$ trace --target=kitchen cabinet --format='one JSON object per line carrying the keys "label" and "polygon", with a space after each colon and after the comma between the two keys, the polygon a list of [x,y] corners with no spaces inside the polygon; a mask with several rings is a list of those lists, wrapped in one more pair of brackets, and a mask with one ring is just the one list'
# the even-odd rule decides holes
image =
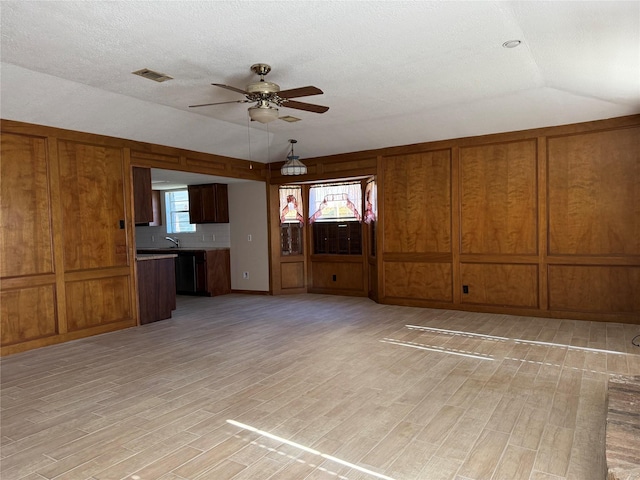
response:
{"label": "kitchen cabinet", "polygon": [[171,318],[172,311],[176,309],[176,292],[174,255],[168,254],[161,255],[136,255],[137,264],[138,296],[140,315],[140,324],[145,324],[165,319]]}
{"label": "kitchen cabinet", "polygon": [[151,171],[149,168],[132,167],[133,185],[135,224],[148,224],[154,220],[153,215],[152,194]]}
{"label": "kitchen cabinet", "polygon": [[137,250],[138,255],[145,254],[172,253],[176,255],[175,262],[175,291],[179,294],[210,296],[216,296],[231,293],[230,266],[230,252],[229,248],[201,249],[168,248],[166,249],[141,249]]}
{"label": "kitchen cabinet", "polygon": [[206,184],[204,185],[192,185],[188,186],[190,224],[212,223],[229,223],[228,196],[227,184]]}
{"label": "kitchen cabinet", "polygon": [[206,289],[210,296],[214,296],[228,294],[231,292],[230,276],[230,249],[206,250],[206,271],[207,285]]}
{"label": "kitchen cabinet", "polygon": [[152,221],[149,222],[149,226],[160,226],[164,223],[162,221],[161,198],[161,191],[157,190],[151,190],[152,208]]}

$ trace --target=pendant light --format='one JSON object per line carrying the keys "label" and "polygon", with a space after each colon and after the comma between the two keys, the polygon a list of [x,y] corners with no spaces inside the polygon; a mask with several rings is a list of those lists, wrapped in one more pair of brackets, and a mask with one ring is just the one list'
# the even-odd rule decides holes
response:
{"label": "pendant light", "polygon": [[281,175],[303,175],[307,173],[307,167],[299,160],[299,156],[294,156],[294,145],[298,141],[294,139],[290,139],[289,142],[291,146],[290,154],[287,156],[287,160],[281,168]]}

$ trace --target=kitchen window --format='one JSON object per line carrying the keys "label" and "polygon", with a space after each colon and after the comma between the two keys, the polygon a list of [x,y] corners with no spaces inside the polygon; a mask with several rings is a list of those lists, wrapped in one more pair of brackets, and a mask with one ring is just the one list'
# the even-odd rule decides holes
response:
{"label": "kitchen window", "polygon": [[196,232],[196,225],[189,222],[189,202],[187,189],[184,190],[165,191],[166,220],[167,230],[167,234],[176,233]]}

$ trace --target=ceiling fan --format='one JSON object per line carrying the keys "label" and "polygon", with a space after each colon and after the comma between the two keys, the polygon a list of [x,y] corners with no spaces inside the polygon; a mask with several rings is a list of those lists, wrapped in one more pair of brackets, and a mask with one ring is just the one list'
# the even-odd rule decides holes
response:
{"label": "ceiling fan", "polygon": [[260,76],[260,80],[247,85],[245,90],[222,84],[212,83],[212,85],[243,94],[246,98],[242,100],[229,101],[194,105],[188,106],[192,108],[233,103],[244,103],[257,102],[254,106],[248,109],[250,118],[261,123],[267,123],[278,118],[278,109],[270,104],[274,104],[278,107],[287,107],[317,113],[325,113],[329,107],[291,100],[293,98],[323,94],[322,90],[313,86],[309,86],[285,90],[280,90],[279,85],[264,80],[264,76],[271,72],[271,67],[266,64],[259,63],[251,66],[253,72]]}

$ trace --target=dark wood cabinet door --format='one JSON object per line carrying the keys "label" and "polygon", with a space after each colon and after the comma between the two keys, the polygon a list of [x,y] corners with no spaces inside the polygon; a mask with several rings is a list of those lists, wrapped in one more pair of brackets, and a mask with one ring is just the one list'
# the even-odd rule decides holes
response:
{"label": "dark wood cabinet door", "polygon": [[157,190],[151,190],[152,208],[152,220],[153,221],[149,222],[149,226],[159,226],[163,225],[161,203],[161,191]]}
{"label": "dark wood cabinet door", "polygon": [[207,273],[208,267],[207,260],[207,256],[205,251],[194,251],[195,261],[195,281],[196,293],[209,295],[208,290],[208,282]]}
{"label": "dark wood cabinet door", "polygon": [[148,168],[133,167],[132,170],[133,182],[134,204],[135,224],[145,224],[153,221],[152,191],[151,188],[151,170]]}
{"label": "dark wood cabinet door", "polygon": [[228,188],[226,184],[215,184],[215,223],[229,223],[228,193]]}
{"label": "dark wood cabinet door", "polygon": [[217,212],[216,202],[217,202],[215,185],[203,185],[199,187],[201,190],[201,201],[202,219],[202,223],[214,223],[217,221],[217,217],[216,210]]}
{"label": "dark wood cabinet door", "polygon": [[140,324],[144,324],[164,319],[171,317],[172,311],[176,309],[176,297],[175,264],[173,258],[165,258],[163,259],[146,260],[137,262],[138,290],[138,294],[140,314]]}
{"label": "dark wood cabinet door", "polygon": [[195,224],[204,223],[202,213],[202,191],[200,186],[188,186],[189,210],[189,216],[191,224]]}
{"label": "dark wood cabinet door", "polygon": [[188,187],[189,197],[189,205],[190,221],[192,224],[213,223],[229,223],[228,204],[228,192],[226,184],[206,184],[204,185],[192,185]]}
{"label": "dark wood cabinet door", "polygon": [[230,253],[229,249],[221,249],[217,250],[210,250],[206,252],[207,256],[207,288],[210,295],[214,296],[227,294],[231,292],[230,273]]}

